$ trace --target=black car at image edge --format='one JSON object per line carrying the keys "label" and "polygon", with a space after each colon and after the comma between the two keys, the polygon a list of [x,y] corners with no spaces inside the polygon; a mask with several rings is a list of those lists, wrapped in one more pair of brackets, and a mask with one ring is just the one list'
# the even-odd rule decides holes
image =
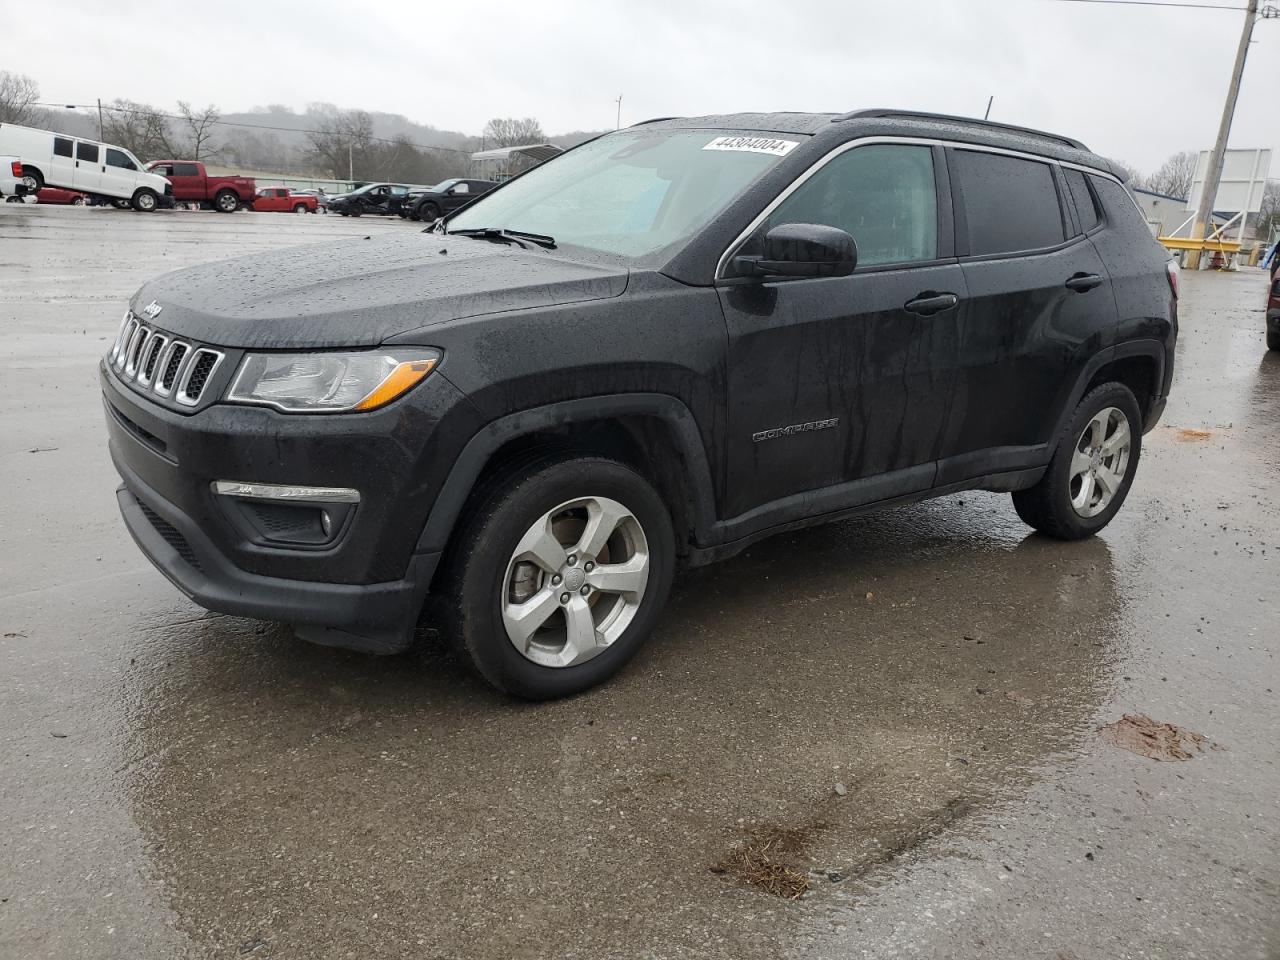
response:
{"label": "black car at image edge", "polygon": [[1019,517],[1057,539],[1086,538],[1110,522],[1133,483],[1143,437],[1162,415],[1173,372],[1177,279],[1113,165],[1068,137],[971,120],[883,109],[845,114],[747,114],[654,121],[598,137],[510,181],[424,232],[279,251],[171,273],[140,289],[100,370],[112,457],[124,481],[117,495],[128,528],[146,555],[184,593],[210,610],[288,622],[311,641],[391,654],[409,646],[420,618],[439,626],[467,662],[496,687],[530,699],[577,693],[618,672],[657,624],[676,570],[730,556],[764,536],[868,510],[974,488],[1010,492]]}

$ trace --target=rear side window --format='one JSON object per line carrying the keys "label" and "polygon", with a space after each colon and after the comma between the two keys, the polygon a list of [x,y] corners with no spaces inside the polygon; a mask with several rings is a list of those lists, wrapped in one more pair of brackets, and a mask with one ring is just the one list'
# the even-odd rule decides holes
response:
{"label": "rear side window", "polygon": [[175,163],[173,166],[173,175],[183,177],[198,175],[198,169],[196,165],[191,163]]}
{"label": "rear side window", "polygon": [[977,256],[1029,251],[1057,245],[1065,240],[1062,212],[1050,164],[1010,156],[957,149],[952,155],[953,172],[960,188],[968,234],[970,255]]}
{"label": "rear side window", "polygon": [[1088,187],[1085,175],[1081,171],[1064,168],[1063,172],[1080,222],[1081,232],[1087,233],[1096,227],[1101,221],[1091,192]]}
{"label": "rear side window", "polygon": [[73,157],[73,142],[70,138],[54,137],[54,155],[69,158]]}
{"label": "rear side window", "polygon": [[1151,229],[1132,196],[1123,186],[1116,182],[1103,177],[1090,176],[1089,179],[1107,215],[1111,227],[1118,230],[1123,234],[1135,237],[1142,235],[1151,237]]}
{"label": "rear side window", "polygon": [[97,144],[82,142],[77,141],[77,160],[95,163],[99,161],[99,148]]}
{"label": "rear side window", "polygon": [[851,234],[858,246],[858,265],[905,263],[933,260],[937,255],[938,224],[932,148],[927,146],[883,144],[858,147],[834,158],[788,196],[768,218],[758,236],[781,224],[806,223],[834,226]]}

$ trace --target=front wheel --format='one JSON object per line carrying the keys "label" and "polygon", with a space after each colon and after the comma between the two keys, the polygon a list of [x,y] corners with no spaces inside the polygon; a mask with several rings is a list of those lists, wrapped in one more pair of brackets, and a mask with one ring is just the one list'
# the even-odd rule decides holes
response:
{"label": "front wheel", "polygon": [[158,195],[153,191],[144,188],[138,190],[135,194],[132,201],[132,205],[135,210],[139,212],[153,212],[158,205]]}
{"label": "front wheel", "polygon": [[1013,501],[1019,517],[1039,531],[1062,540],[1084,539],[1108,525],[1124,501],[1132,483],[1140,457],[1142,436],[1142,418],[1134,394],[1121,383],[1106,383],[1094,389],[1080,401],[1042,479],[1031,488],[1013,493]]}
{"label": "front wheel", "polygon": [[303,204],[298,204],[294,206],[293,211],[296,214],[307,214],[307,207]]}
{"label": "front wheel", "polygon": [[556,456],[525,466],[500,483],[480,502],[458,537],[448,591],[454,644],[482,677],[499,689],[526,699],[541,700],[571,695],[601,683],[621,669],[648,637],[666,602],[674,570],[675,544],[671,521],[661,497],[643,477],[619,462],[595,456]]}
{"label": "front wheel", "polygon": [[1280,351],[1280,329],[1275,330],[1268,330],[1266,334],[1266,343],[1269,351]]}

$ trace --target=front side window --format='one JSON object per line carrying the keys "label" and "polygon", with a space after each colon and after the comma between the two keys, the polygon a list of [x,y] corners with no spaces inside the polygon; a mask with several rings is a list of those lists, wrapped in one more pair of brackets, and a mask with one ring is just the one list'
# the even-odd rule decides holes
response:
{"label": "front side window", "polygon": [[498,228],[553,236],[557,242],[583,247],[627,260],[641,260],[686,241],[702,229],[738,195],[800,142],[800,137],[778,137],[707,130],[675,132],[642,128],[605,135],[544,163],[501,188],[488,191],[447,221],[447,230]]}
{"label": "front side window", "polygon": [[953,177],[962,198],[971,256],[994,255],[1030,251],[1059,245],[1065,240],[1063,218],[1051,167],[1048,163],[1006,155],[967,150],[956,150],[951,155]]}
{"label": "front side window", "polygon": [[[857,244],[859,266],[930,261],[937,257],[938,223],[932,147],[916,145],[876,144],[855,148],[832,159],[805,181],[772,212],[756,233],[748,246],[756,248],[766,232],[781,224],[806,223],[836,227],[849,233]],[[743,250],[749,253],[760,252],[756,249]]]}
{"label": "front side window", "polygon": [[70,138],[54,137],[54,155],[69,158],[73,157],[73,142]]}
{"label": "front side window", "polygon": [[127,170],[134,170],[138,169],[125,153],[120,150],[108,147],[105,152],[106,156],[105,162],[109,166],[115,167]]}
{"label": "front side window", "polygon": [[77,141],[77,160],[93,163],[97,163],[99,158],[99,148],[97,144]]}

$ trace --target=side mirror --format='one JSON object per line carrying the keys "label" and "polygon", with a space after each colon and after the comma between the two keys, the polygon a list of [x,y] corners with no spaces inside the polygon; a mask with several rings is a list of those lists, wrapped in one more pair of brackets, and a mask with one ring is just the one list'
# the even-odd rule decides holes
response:
{"label": "side mirror", "polygon": [[763,241],[763,257],[739,256],[734,259],[739,272],[746,275],[796,277],[824,277],[847,276],[853,272],[857,264],[857,246],[852,236],[839,228],[819,224],[794,223],[780,225],[769,230]]}

